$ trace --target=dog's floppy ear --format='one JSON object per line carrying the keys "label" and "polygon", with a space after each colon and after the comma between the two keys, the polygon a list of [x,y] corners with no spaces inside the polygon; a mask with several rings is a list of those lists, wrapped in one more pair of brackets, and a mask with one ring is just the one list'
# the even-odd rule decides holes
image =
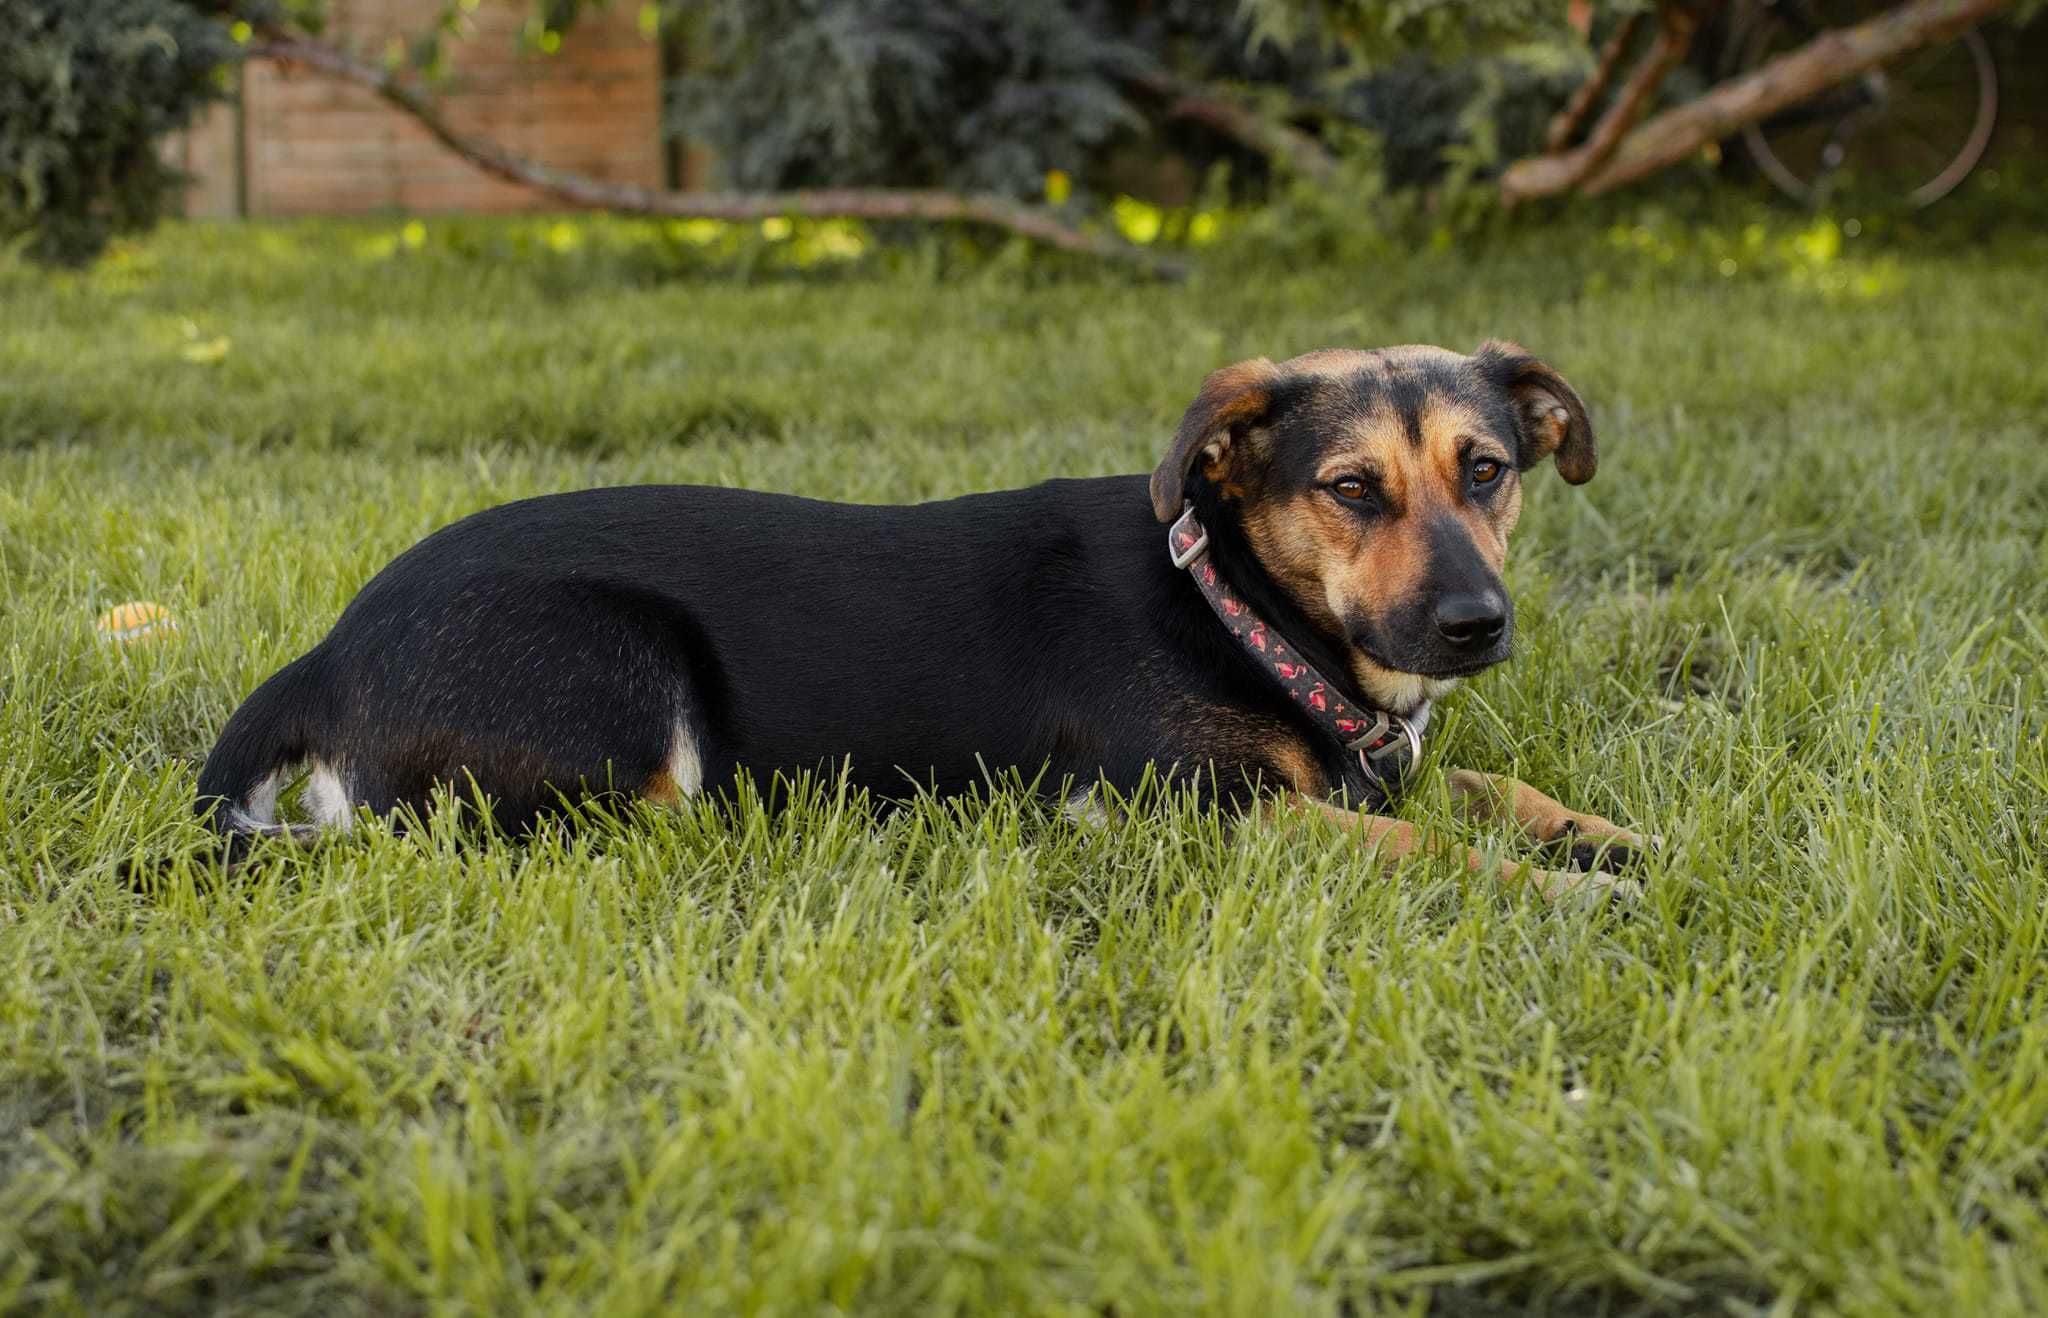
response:
{"label": "dog's floppy ear", "polygon": [[1570,484],[1582,484],[1593,478],[1597,464],[1595,440],[1585,406],[1576,391],[1555,370],[1513,342],[1491,339],[1474,354],[1474,361],[1483,376],[1506,393],[1514,406],[1518,431],[1517,467],[1525,471],[1554,454],[1558,473]]}
{"label": "dog's floppy ear", "polygon": [[1212,479],[1218,479],[1229,460],[1233,443],[1240,440],[1245,430],[1265,418],[1274,402],[1273,386],[1281,377],[1280,369],[1263,356],[1235,364],[1211,373],[1180,423],[1170,451],[1156,469],[1149,485],[1155,514],[1161,522],[1172,522],[1181,515],[1185,488],[1196,461],[1201,460]]}

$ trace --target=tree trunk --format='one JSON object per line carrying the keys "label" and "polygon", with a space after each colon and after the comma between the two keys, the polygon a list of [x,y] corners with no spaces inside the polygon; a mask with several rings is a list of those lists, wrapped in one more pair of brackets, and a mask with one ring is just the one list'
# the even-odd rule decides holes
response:
{"label": "tree trunk", "polygon": [[1629,135],[1600,170],[1582,183],[1588,195],[1608,192],[1681,160],[1703,147],[1913,49],[1945,39],[2010,7],[2010,0],[1912,0],[1852,27],[1829,31],[1749,73],[1723,83],[1700,98],[1659,115]]}
{"label": "tree trunk", "polygon": [[1159,277],[1178,278],[1187,273],[1184,263],[1110,237],[1087,233],[1070,226],[1048,210],[990,194],[963,194],[934,189],[811,189],[769,193],[683,193],[605,181],[547,166],[490,140],[458,131],[440,115],[429,96],[404,82],[393,71],[362,61],[338,48],[279,29],[265,28],[248,55],[301,65],[363,87],[416,120],[449,149],[489,173],[581,207],[668,217],[747,221],[786,216],[888,220],[957,221],[993,227],[1060,250],[1128,263]]}

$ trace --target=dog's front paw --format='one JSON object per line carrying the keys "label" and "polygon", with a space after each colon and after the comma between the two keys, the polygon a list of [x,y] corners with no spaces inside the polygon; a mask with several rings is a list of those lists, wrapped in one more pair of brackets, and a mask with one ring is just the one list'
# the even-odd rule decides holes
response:
{"label": "dog's front paw", "polygon": [[1589,902],[1610,901],[1621,904],[1632,904],[1643,896],[1642,884],[1634,879],[1620,877],[1604,871],[1549,871],[1531,869],[1530,881],[1547,901],[1558,904],[1580,901]]}
{"label": "dog's front paw", "polygon": [[1661,849],[1661,838],[1653,836],[1647,838],[1624,830],[1597,834],[1582,832],[1575,823],[1568,823],[1556,843],[1563,848],[1572,869],[1586,872],[1603,871],[1614,874],[1625,874],[1638,870],[1649,854]]}

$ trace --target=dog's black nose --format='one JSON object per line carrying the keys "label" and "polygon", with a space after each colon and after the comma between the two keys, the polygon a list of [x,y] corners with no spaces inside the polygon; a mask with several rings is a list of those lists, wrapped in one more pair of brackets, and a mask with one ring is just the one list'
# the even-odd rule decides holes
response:
{"label": "dog's black nose", "polygon": [[1494,592],[1445,596],[1435,605],[1434,618],[1440,634],[1452,645],[1462,649],[1470,649],[1492,644],[1500,638],[1507,622],[1505,602]]}

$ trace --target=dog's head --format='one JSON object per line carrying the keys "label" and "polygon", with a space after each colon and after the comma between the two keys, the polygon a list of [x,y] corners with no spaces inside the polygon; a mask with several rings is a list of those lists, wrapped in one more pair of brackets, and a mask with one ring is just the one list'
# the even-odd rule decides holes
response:
{"label": "dog's head", "polygon": [[1596,472],[1595,442],[1582,400],[1558,373],[1513,343],[1490,341],[1469,357],[1427,346],[1313,352],[1279,364],[1258,358],[1213,372],[1183,418],[1170,451],[1150,480],[1154,512],[1170,523],[1192,498],[1211,520],[1227,520],[1277,588],[1311,623],[1343,647],[1366,696],[1403,712],[1509,655],[1513,610],[1501,577],[1507,542],[1522,507],[1521,474],[1550,457],[1566,481],[1583,484]]}

